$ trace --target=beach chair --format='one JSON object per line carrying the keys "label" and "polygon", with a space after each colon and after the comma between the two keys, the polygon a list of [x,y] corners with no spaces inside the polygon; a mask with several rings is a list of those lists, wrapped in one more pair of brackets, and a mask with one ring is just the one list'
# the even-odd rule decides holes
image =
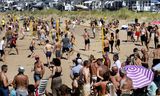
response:
{"label": "beach chair", "polygon": [[47,85],[48,81],[48,79],[42,79],[41,78],[40,83],[38,87],[38,91],[37,89],[38,93],[37,91],[38,95],[39,96],[44,96]]}

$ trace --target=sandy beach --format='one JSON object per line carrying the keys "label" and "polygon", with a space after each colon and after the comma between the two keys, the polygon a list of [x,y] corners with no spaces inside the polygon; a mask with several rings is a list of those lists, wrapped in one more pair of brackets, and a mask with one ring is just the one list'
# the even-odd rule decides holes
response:
{"label": "sandy beach", "polygon": [[[73,66],[72,60],[77,56],[75,55],[79,52],[80,53],[83,60],[88,59],[88,56],[92,54],[97,58],[101,58],[102,56],[102,48],[101,35],[101,31],[99,28],[96,32],[96,37],[95,39],[91,39],[91,47],[90,51],[85,51],[81,50],[84,49],[84,41],[82,35],[84,31],[84,28],[88,28],[87,29],[91,36],[93,36],[91,30],[91,28],[86,26],[89,26],[89,21],[86,21],[85,23],[79,26],[80,25],[77,25],[73,33],[74,33],[76,40],[75,52],[74,53],[72,56],[70,56],[69,60],[66,60],[62,59],[62,67],[63,69],[62,74],[62,78],[63,84],[65,84],[71,87],[71,83],[72,81],[70,78],[70,71],[72,64]],[[17,44],[19,51],[19,55],[6,55],[6,63],[8,66],[8,70],[7,75],[9,79],[9,81],[12,81],[14,77],[18,72],[17,70],[19,66],[23,66],[25,69],[25,74],[28,75],[30,84],[34,84],[33,73],[32,71],[31,73],[31,69],[33,69],[34,65],[34,58],[28,58],[26,57],[30,54],[29,47],[30,41],[31,43],[32,36],[30,36],[31,32],[30,33],[26,33],[30,35],[28,36],[26,36],[24,40],[17,40]],[[129,56],[132,52],[133,48],[137,47],[138,48],[140,49],[145,46],[137,46],[134,44],[140,44],[140,42],[132,43],[134,42],[122,42],[127,39],[127,32],[123,30],[120,30],[119,36],[120,35],[121,44],[120,49],[121,49],[119,53],[121,63],[122,62],[124,62],[127,56]],[[35,53],[40,56],[40,59],[45,63],[47,62],[43,51],[43,46],[38,46],[37,44],[40,42],[36,42],[36,47]],[[45,74],[43,78],[47,78],[50,74],[51,73],[47,67],[45,67]],[[126,20],[120,20],[120,24],[119,27],[120,29],[121,25],[128,24],[128,21]],[[48,83],[47,90],[51,91],[50,90],[50,87],[51,81],[50,79]],[[154,46],[153,43],[153,37],[152,40],[150,44],[150,46]],[[111,61],[112,59],[113,54],[109,54]],[[0,35],[1,39],[4,34],[2,33],[1,33]],[[16,53],[14,49],[13,49],[12,53]],[[4,62],[0,62],[0,67],[3,63]],[[114,52],[118,52],[115,48],[114,51]],[[64,19],[62,19],[62,22],[64,22]],[[55,57],[53,54],[52,57]],[[64,24],[61,25],[64,26]],[[72,28],[71,31],[73,31]],[[152,50],[151,48],[150,52]],[[113,61],[112,62],[113,64]]]}

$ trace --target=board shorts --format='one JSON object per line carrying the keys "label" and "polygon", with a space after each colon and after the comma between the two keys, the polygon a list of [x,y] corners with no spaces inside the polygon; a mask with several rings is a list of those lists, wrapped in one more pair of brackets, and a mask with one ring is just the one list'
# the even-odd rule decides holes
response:
{"label": "board shorts", "polygon": [[52,54],[52,52],[48,51],[46,53],[46,57],[49,57],[50,58]]}
{"label": "board shorts", "polygon": [[140,36],[140,32],[137,32],[136,31],[135,36],[139,37]]}
{"label": "board shorts", "polygon": [[0,53],[1,57],[5,54],[4,50],[0,50]]}
{"label": "board shorts", "polygon": [[116,42],[116,46],[120,46],[120,41],[119,38]]}
{"label": "board shorts", "polygon": [[110,50],[110,48],[109,47],[105,47],[104,50],[104,52],[109,52]]}
{"label": "board shorts", "polygon": [[32,46],[29,47],[29,48],[32,53],[34,51],[34,47]]}
{"label": "board shorts", "polygon": [[40,74],[34,73],[34,81],[36,82],[41,80],[42,78]]}
{"label": "board shorts", "polygon": [[63,47],[62,50],[63,54],[64,53],[69,51],[69,48],[67,47]]}
{"label": "board shorts", "polygon": [[128,31],[127,34],[127,36],[131,36],[132,35],[132,31]]}
{"label": "board shorts", "polygon": [[55,54],[57,59],[57,57],[61,57],[61,51],[60,50],[56,50]]}
{"label": "board shorts", "polygon": [[90,44],[90,40],[88,39],[85,40],[85,45]]}
{"label": "board shorts", "polygon": [[16,48],[16,45],[14,44],[10,44],[10,48]]}
{"label": "board shorts", "polygon": [[146,41],[146,39],[145,35],[141,35],[141,41]]}

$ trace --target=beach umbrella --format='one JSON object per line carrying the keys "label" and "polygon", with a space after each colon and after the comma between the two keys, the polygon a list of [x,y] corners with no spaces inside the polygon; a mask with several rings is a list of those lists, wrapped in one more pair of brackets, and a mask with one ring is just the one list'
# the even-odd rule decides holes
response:
{"label": "beach umbrella", "polygon": [[151,24],[156,25],[160,25],[160,21],[155,21],[151,22]]}
{"label": "beach umbrella", "polygon": [[150,85],[153,80],[154,74],[151,69],[146,69],[145,67],[141,66],[132,65],[128,65],[123,68],[126,70],[127,74],[128,77],[132,79],[133,85],[133,87],[134,89],[146,87],[146,86]]}

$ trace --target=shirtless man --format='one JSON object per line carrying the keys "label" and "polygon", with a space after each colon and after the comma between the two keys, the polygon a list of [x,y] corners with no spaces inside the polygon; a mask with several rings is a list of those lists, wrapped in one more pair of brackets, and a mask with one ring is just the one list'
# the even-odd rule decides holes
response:
{"label": "shirtless man", "polygon": [[86,47],[88,46],[88,50],[90,50],[90,38],[89,40],[90,37],[88,31],[87,33],[87,29],[84,29],[85,33],[83,35],[85,42],[85,52],[87,49]]}
{"label": "shirtless man", "polygon": [[135,29],[136,33],[135,31],[135,36],[137,36],[137,43],[139,41],[140,33],[140,25],[141,24],[137,23]]}
{"label": "shirtless man", "polygon": [[99,57],[99,60],[98,58],[96,62],[98,66],[96,74],[97,74],[98,80],[97,79],[98,82],[104,79],[103,77],[104,73],[106,73],[108,71],[108,67],[104,65],[103,64],[101,59]]}
{"label": "shirtless man", "polygon": [[146,68],[150,67],[148,65],[149,60],[149,56],[147,52],[143,47],[141,50],[142,56],[141,61],[142,59],[142,66],[146,67]]}
{"label": "shirtless man", "polygon": [[133,82],[132,81],[128,76],[127,78],[127,74],[125,70],[123,69],[120,70],[120,75],[122,79],[121,78],[120,84],[121,96],[131,96],[133,87]]}
{"label": "shirtless man", "polygon": [[34,71],[34,75],[35,87],[36,89],[38,87],[39,83],[43,76],[45,71],[45,69],[42,62],[40,60],[39,56],[35,56],[36,63],[35,61],[34,65],[34,69],[31,71]]}
{"label": "shirtless man", "polygon": [[98,66],[96,62],[96,60],[93,60],[89,62],[91,63],[90,68],[92,78],[92,82],[90,83],[96,83],[97,81],[97,70]]}
{"label": "shirtless man", "polygon": [[16,96],[28,96],[28,92],[27,87],[28,89],[29,80],[27,75],[24,75],[24,68],[23,67],[19,67],[18,72],[18,74],[14,77],[13,84],[14,88],[15,86],[16,92]]}
{"label": "shirtless man", "polygon": [[8,66],[7,65],[3,65],[1,66],[0,79],[0,96],[9,96],[9,92],[8,85],[9,87],[8,79],[6,75],[8,68]]}
{"label": "shirtless man", "polygon": [[158,47],[154,50],[153,49],[152,55],[151,55],[153,59],[153,63],[152,67],[153,67],[159,63],[160,61],[160,44],[156,46]]}
{"label": "shirtless man", "polygon": [[119,81],[120,83],[120,76],[118,70],[119,70],[117,66],[113,66],[110,73],[111,75],[110,76],[111,82],[112,82],[114,87],[117,92],[118,92],[120,85]]}
{"label": "shirtless man", "polygon": [[83,64],[84,65],[80,72],[80,77],[83,81],[83,86],[82,84],[83,90],[83,94],[82,92],[83,96],[90,96],[90,69],[89,68],[90,64],[88,60],[85,60]]}
{"label": "shirtless man", "polygon": [[91,27],[93,35],[93,38],[95,38],[96,28],[95,22],[92,21]]}
{"label": "shirtless man", "polygon": [[29,54],[28,57],[28,58],[35,54],[34,52],[35,48],[35,38],[33,38],[30,44],[29,48],[31,52],[30,56]]}
{"label": "shirtless man", "polygon": [[56,58],[61,59],[61,48],[62,48],[61,44],[58,39],[56,39],[55,48],[54,49]]}
{"label": "shirtless man", "polygon": [[50,60],[52,53],[53,47],[50,43],[49,45],[49,40],[46,40],[46,44],[44,48],[45,50],[44,51],[46,55],[47,60],[47,64],[50,65]]}
{"label": "shirtless man", "polygon": [[8,52],[9,55],[12,50],[13,47],[16,51],[18,56],[19,52],[17,46],[17,41],[16,43],[18,34],[13,34],[10,44],[10,50]]}
{"label": "shirtless man", "polygon": [[107,52],[108,54],[109,50],[109,41],[107,37],[105,37],[104,42],[104,52]]}

